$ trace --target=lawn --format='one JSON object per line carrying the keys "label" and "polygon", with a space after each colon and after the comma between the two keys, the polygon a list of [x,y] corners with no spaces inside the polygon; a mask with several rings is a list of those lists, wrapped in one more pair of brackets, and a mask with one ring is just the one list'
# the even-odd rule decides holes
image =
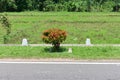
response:
{"label": "lawn", "polygon": [[[4,14],[7,14],[12,26],[12,32],[10,35],[9,42],[7,43],[16,44],[20,44],[22,39],[23,38],[27,38],[29,42],[29,43],[34,44],[43,43],[41,39],[41,35],[43,31],[49,28],[59,28],[67,31],[68,35],[68,36],[65,42],[64,43],[70,44],[74,43],[77,44],[81,44],[85,43],[86,38],[90,38],[93,44],[120,44],[120,13],[108,12],[110,13],[102,13],[98,12],[96,13],[90,12],[92,13],[82,12],[84,13],[76,12],[19,12],[21,13],[13,12],[6,12],[8,13],[4,13]],[[0,43],[3,43],[3,38],[2,38],[5,33],[5,30],[0,27]],[[3,13],[1,13],[0,14],[3,14]]]}
{"label": "lawn", "polygon": [[44,47],[36,46],[38,47],[26,46],[1,46],[0,49],[0,56],[1,60],[3,58],[10,58],[17,59],[15,58],[29,59],[33,58],[38,59],[44,58],[45,59],[51,58],[55,59],[53,58],[72,59],[77,59],[75,60],[82,59],[92,59],[90,60],[99,59],[120,59],[120,47],[109,47],[111,46],[105,47],[71,47],[73,51],[73,53],[68,53],[68,48],[70,47],[62,47],[62,51],[64,52],[50,52],[50,47]]}

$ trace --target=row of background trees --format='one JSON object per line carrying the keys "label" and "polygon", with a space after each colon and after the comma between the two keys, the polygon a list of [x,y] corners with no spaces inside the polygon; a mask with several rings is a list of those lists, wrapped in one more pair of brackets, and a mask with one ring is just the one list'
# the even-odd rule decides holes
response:
{"label": "row of background trees", "polygon": [[75,12],[73,11],[80,12],[84,12],[89,11],[87,12],[93,11],[97,11],[95,12],[100,11],[119,11],[120,5],[120,0],[0,0],[0,12],[11,11],[9,12],[18,11],[16,12],[25,11],[31,11],[35,10],[42,11],[70,11],[73,12],[71,11]]}

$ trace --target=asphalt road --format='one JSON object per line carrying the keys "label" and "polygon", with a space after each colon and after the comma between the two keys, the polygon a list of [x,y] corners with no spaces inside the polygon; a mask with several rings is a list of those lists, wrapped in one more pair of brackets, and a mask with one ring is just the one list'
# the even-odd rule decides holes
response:
{"label": "asphalt road", "polygon": [[62,64],[56,63],[58,64],[51,64],[53,63],[49,64],[45,63],[46,64],[40,63],[42,64],[32,63],[18,63],[20,64],[16,63],[0,63],[0,80],[120,80],[120,65],[116,64]]}

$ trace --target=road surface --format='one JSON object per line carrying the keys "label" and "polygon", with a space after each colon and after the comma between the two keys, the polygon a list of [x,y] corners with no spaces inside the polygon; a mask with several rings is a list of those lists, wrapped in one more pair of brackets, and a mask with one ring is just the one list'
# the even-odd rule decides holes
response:
{"label": "road surface", "polygon": [[45,62],[41,63],[29,63],[31,62],[27,63],[19,63],[15,62],[17,63],[0,63],[0,80],[120,80],[120,64],[91,64],[87,63],[89,64],[79,63],[80,62],[76,63],[75,62],[69,63],[70,62],[66,63],[61,63],[63,62],[59,63],[60,62],[52,63],[43,63]]}

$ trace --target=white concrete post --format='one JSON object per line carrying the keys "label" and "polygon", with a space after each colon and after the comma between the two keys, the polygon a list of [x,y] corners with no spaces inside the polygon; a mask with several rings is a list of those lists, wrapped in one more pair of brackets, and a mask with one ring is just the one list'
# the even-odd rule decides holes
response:
{"label": "white concrete post", "polygon": [[72,48],[69,48],[68,51],[68,53],[72,53]]}
{"label": "white concrete post", "polygon": [[25,37],[22,41],[22,46],[28,46],[28,42],[26,38]]}
{"label": "white concrete post", "polygon": [[88,37],[86,40],[86,45],[91,45],[91,41]]}

